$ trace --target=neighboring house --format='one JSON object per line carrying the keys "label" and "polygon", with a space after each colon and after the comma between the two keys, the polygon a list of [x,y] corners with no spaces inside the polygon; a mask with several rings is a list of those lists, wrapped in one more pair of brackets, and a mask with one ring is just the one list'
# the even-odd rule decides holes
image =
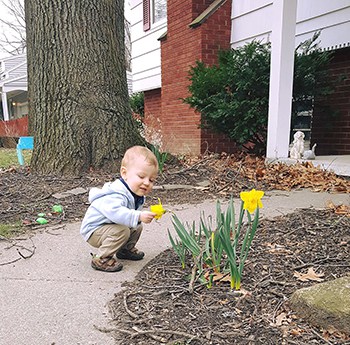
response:
{"label": "neighboring house", "polygon": [[[27,77],[27,67],[26,54],[19,55],[11,56],[1,59],[0,61],[0,91],[1,95],[0,112],[0,120],[8,121],[11,120],[21,118],[28,115]],[[132,94],[132,76],[131,72],[127,71],[127,81],[129,94]]]}
{"label": "neighboring house", "polygon": [[[28,106],[27,83],[27,67],[26,54],[20,54],[22,55],[10,56],[0,60],[0,91],[1,95],[0,110],[0,137],[16,137],[28,135]],[[132,93],[132,73],[126,70],[127,76],[127,84],[129,95]]]}
{"label": "neighboring house", "polygon": [[7,121],[13,119],[17,119],[22,117],[28,115],[27,86],[27,70],[26,57],[25,53],[20,55],[6,57],[0,61],[0,88],[1,96],[0,119]]}
{"label": "neighboring house", "polygon": [[343,79],[330,102],[338,106],[338,117],[332,121],[320,115],[316,104],[313,119],[311,141],[317,143],[317,154],[350,154],[350,4],[348,0],[319,1],[315,0],[171,0],[130,0],[133,85],[133,92],[145,91],[145,124],[156,132],[162,132],[163,149],[175,153],[185,153],[199,154],[208,149],[214,152],[226,151],[231,152],[235,150],[234,144],[225,138],[198,127],[201,116],[180,100],[188,95],[188,76],[189,66],[193,65],[197,59],[209,64],[214,64],[217,60],[217,51],[240,46],[254,39],[272,43],[272,58],[275,62],[271,70],[270,103],[267,156],[271,158],[287,157],[288,153],[290,126],[290,111],[294,49],[301,42],[311,37],[317,31],[321,30],[320,43],[323,49],[334,50],[335,55],[330,74],[333,79],[341,75]]}

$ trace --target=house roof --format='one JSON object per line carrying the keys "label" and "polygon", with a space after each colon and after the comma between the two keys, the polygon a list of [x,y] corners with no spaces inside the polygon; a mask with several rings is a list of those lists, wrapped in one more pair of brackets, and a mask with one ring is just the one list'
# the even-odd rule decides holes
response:
{"label": "house roof", "polygon": [[10,56],[0,60],[1,67],[0,82],[0,87],[3,92],[7,91],[6,92],[17,89],[20,90],[27,90],[27,71],[26,54],[19,54],[21,55]]}
{"label": "house roof", "polygon": [[0,71],[1,73],[4,72],[11,70],[24,62],[26,62],[26,54],[18,54],[20,55],[15,55],[6,57],[1,59],[0,62],[0,67],[1,65]]}
{"label": "house roof", "polygon": [[193,28],[199,26],[219,8],[228,0],[216,0],[205,10],[196,18],[188,25]]}
{"label": "house roof", "polygon": [[[20,90],[27,90],[27,63],[26,54],[20,54],[22,55],[11,56],[4,58],[0,60],[0,88],[5,92],[17,89]],[[127,71],[127,75],[128,91],[130,95],[132,92],[132,73]]]}
{"label": "house roof", "polygon": [[[228,0],[215,0],[212,4],[190,23],[189,26],[193,28],[200,26],[206,20],[218,9]],[[165,31],[158,39],[159,41],[167,37],[167,31]]]}

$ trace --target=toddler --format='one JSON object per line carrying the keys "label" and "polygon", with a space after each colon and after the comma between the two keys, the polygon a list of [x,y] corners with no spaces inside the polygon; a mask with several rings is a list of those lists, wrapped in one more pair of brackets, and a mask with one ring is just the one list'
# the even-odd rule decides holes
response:
{"label": "toddler", "polygon": [[157,159],[153,153],[148,148],[140,146],[133,146],[126,151],[121,163],[120,174],[122,176],[113,182],[105,183],[102,189],[98,188],[92,188],[89,193],[89,199],[90,205],[85,214],[81,227],[80,232],[83,237],[89,244],[97,249],[97,253],[93,255],[91,265],[94,269],[107,272],[113,272],[120,271],[124,265],[115,259],[138,260],[143,259],[144,253],[137,250],[135,246],[140,237],[142,229],[142,223],[150,223],[156,215],[155,213],[141,210],[145,200],[145,196],[151,192],[158,172],[158,164]]}

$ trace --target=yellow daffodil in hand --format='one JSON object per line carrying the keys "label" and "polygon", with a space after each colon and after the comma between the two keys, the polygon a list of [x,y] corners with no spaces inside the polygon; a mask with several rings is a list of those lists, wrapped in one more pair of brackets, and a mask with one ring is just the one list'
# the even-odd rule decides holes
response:
{"label": "yellow daffodil in hand", "polygon": [[261,199],[263,197],[264,193],[265,192],[253,189],[251,191],[247,192],[242,192],[240,193],[240,197],[244,203],[243,206],[244,209],[248,210],[248,212],[252,214],[258,208],[262,208],[263,206]]}
{"label": "yellow daffodil in hand", "polygon": [[150,206],[150,211],[156,214],[155,219],[160,219],[165,212],[166,214],[166,210],[163,207],[159,198],[158,197],[159,204],[153,205]]}

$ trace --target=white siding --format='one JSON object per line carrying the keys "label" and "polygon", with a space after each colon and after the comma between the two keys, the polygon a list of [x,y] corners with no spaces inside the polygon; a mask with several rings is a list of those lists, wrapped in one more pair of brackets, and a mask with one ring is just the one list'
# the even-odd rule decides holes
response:
{"label": "white siding", "polygon": [[[321,30],[320,40],[320,46],[325,49],[335,49],[350,45],[350,0],[298,0],[295,46],[311,37],[315,31]],[[161,64],[160,43],[158,39],[166,30],[166,20],[155,24],[151,23],[151,30],[144,32],[142,19],[143,17],[142,0],[129,0],[131,24],[132,58],[133,92],[143,91],[161,87]],[[270,42],[273,19],[273,0],[232,0],[232,15],[231,44],[233,48],[255,39],[265,42]]]}
{"label": "white siding", "polygon": [[232,47],[236,47],[242,45],[254,39],[264,42],[269,42],[271,30],[272,6],[272,1],[262,0],[234,0],[232,7],[232,17],[231,40]]}
{"label": "white siding", "polygon": [[344,0],[320,1],[318,0],[298,0],[296,35],[296,45],[312,36],[313,32],[321,29],[320,42],[320,46],[324,49],[334,49],[344,47],[350,45],[350,0]]}
{"label": "white siding", "polygon": [[20,54],[22,55],[18,55],[6,57],[2,59],[1,60],[1,72],[8,71],[21,64],[21,63],[26,61],[26,54]]}
{"label": "white siding", "polygon": [[[295,46],[311,37],[315,31],[321,30],[321,34],[319,40],[320,46],[324,49],[334,49],[344,47],[350,45],[350,0],[299,0],[297,10],[296,37]],[[242,45],[251,40],[256,39],[264,42],[269,41],[272,27],[273,15],[272,8],[273,0],[234,0],[232,7],[232,25],[231,44],[233,48]]]}
{"label": "white siding", "polygon": [[131,95],[132,93],[132,73],[128,71],[126,71],[127,78],[127,82],[128,94]]}
{"label": "white siding", "polygon": [[26,54],[21,55],[13,56],[5,58],[1,60],[1,64],[4,69],[0,76],[0,88],[2,92],[9,92],[15,90],[27,90],[27,73]]}
{"label": "white siding", "polygon": [[143,30],[143,14],[142,1],[137,0],[130,1],[131,34],[132,56],[133,92],[143,91],[161,87],[161,64],[160,41],[157,40],[166,30],[166,19],[155,24],[151,23],[151,29],[145,32]]}
{"label": "white siding", "polygon": [[7,80],[1,81],[0,83],[0,87],[3,93],[4,92],[8,92],[18,90],[22,90],[27,91],[27,76],[23,76],[18,78]]}

